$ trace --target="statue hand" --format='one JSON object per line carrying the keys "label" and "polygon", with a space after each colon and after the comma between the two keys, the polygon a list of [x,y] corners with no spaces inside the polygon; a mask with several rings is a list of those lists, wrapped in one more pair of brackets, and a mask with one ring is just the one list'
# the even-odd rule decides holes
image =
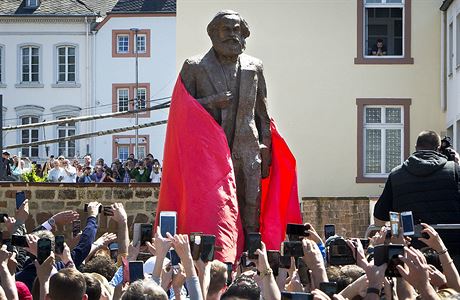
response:
{"label": "statue hand", "polygon": [[264,178],[268,177],[269,176],[271,161],[271,153],[270,149],[265,146],[262,146],[260,150],[262,163],[261,164],[261,177]]}
{"label": "statue hand", "polygon": [[233,99],[233,96],[231,92],[229,91],[225,91],[227,92],[222,92],[213,96],[213,100],[212,100],[211,104],[213,107],[222,109],[228,107],[231,103]]}

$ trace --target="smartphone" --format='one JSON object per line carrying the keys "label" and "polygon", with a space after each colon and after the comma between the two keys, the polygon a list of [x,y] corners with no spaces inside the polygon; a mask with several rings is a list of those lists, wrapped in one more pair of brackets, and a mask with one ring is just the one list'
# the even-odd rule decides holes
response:
{"label": "smartphone", "polygon": [[2,245],[6,245],[7,247],[7,251],[11,252],[14,251],[14,247],[13,247],[11,239],[2,239]]}
{"label": "smartphone", "polygon": [[64,243],[65,239],[64,235],[56,235],[55,238],[55,254],[62,254],[64,250]]}
{"label": "smartphone", "polygon": [[369,241],[370,243],[369,239],[360,239],[360,241],[362,245],[364,250],[366,250],[369,246]]}
{"label": "smartphone", "polygon": [[166,233],[169,232],[173,237],[176,233],[177,216],[177,212],[173,211],[164,211],[160,212],[160,219],[159,223],[161,235],[166,238]]}
{"label": "smartphone", "polygon": [[[84,212],[88,212],[88,205],[86,202],[84,205]],[[99,214],[102,213],[103,207],[104,206],[100,205],[99,208],[98,212]]]}
{"label": "smartphone", "polygon": [[267,252],[267,256],[270,267],[272,269],[274,277],[278,276],[279,272],[280,264],[280,259],[281,255],[279,251],[273,250],[268,250]]}
{"label": "smartphone", "polygon": [[308,230],[310,229],[309,226],[306,226],[302,224],[298,224],[288,223],[286,227],[286,234],[289,235],[294,235],[302,237],[306,237],[309,236]]}
{"label": "smartphone", "polygon": [[26,197],[25,192],[21,191],[22,192],[16,192],[16,209],[19,209],[26,199]]}
{"label": "smartphone", "polygon": [[420,224],[418,224],[414,226],[414,233],[413,237],[416,238],[420,238],[429,239],[430,237],[428,233],[424,232],[422,233],[421,231],[425,228]]}
{"label": "smartphone", "polygon": [[38,240],[37,245],[37,260],[39,264],[41,264],[50,256],[51,252],[51,240],[47,238],[42,238]]}
{"label": "smartphone", "polygon": [[313,300],[313,296],[311,293],[297,292],[287,292],[283,291],[282,293],[281,291],[281,300]]}
{"label": "smartphone", "polygon": [[304,256],[303,247],[303,246],[301,241],[290,241],[288,242],[283,242],[281,246],[281,254],[282,256],[295,257],[300,257]]}
{"label": "smartphone", "polygon": [[144,246],[145,245],[147,241],[150,242],[152,242],[152,231],[153,225],[151,224],[141,224],[140,229],[140,246]]}
{"label": "smartphone", "polygon": [[12,235],[11,238],[11,245],[14,246],[21,247],[25,248],[28,247],[28,243],[26,237],[27,236],[19,235]]}
{"label": "smartphone", "polygon": [[391,235],[393,236],[397,236],[399,235],[400,219],[400,214],[396,212],[389,212],[390,220]]}
{"label": "smartphone", "polygon": [[388,262],[387,269],[385,273],[386,277],[401,277],[400,273],[399,272],[395,266],[399,265],[403,266],[404,264],[399,257],[399,255],[404,256],[404,245],[391,244],[389,245],[388,246]]}
{"label": "smartphone", "polygon": [[324,230],[325,240],[326,240],[330,237],[335,235],[335,225],[333,224],[327,224],[325,225],[324,226]]}
{"label": "smartphone", "polygon": [[174,250],[170,250],[169,254],[170,258],[169,258],[171,262],[171,264],[173,267],[178,266],[181,261],[180,258],[175,250],[173,249]]}
{"label": "smartphone", "polygon": [[414,227],[413,216],[412,211],[408,211],[404,212],[401,212],[400,217],[401,215],[401,220],[403,231],[404,236],[411,236],[415,234]]}
{"label": "smartphone", "polygon": [[214,258],[215,244],[215,236],[213,235],[202,235],[201,237],[200,252],[200,257],[203,262],[205,262],[212,261]]}
{"label": "smartphone", "polygon": [[310,278],[309,269],[306,264],[301,257],[298,257],[296,261],[297,265],[298,272],[300,279],[300,281],[304,286],[310,283]]}
{"label": "smartphone", "polygon": [[116,263],[118,256],[118,243],[114,242],[109,244],[110,255],[113,261],[114,260]]}
{"label": "smartphone", "polygon": [[190,247],[193,260],[198,260],[200,256],[200,250],[201,238],[200,234],[202,233],[191,233],[190,236]]}
{"label": "smartphone", "polygon": [[0,213],[0,223],[4,223],[6,221],[4,219],[5,217],[8,218],[8,214],[6,213]]}
{"label": "smartphone", "polygon": [[227,278],[226,285],[229,286],[230,286],[232,282],[233,264],[228,262],[224,264],[228,265],[227,266]]}
{"label": "smartphone", "polygon": [[279,267],[282,268],[286,269],[290,269],[291,265],[291,258],[292,257],[288,256],[281,255],[279,261],[280,259],[280,263]]}
{"label": "smartphone", "polygon": [[251,232],[253,233],[248,233],[247,245],[248,253],[248,258],[251,259],[257,259],[258,257],[259,256],[255,253],[257,249],[261,249],[261,234],[258,232]]}
{"label": "smartphone", "polygon": [[329,296],[332,300],[333,295],[338,293],[338,287],[336,282],[321,282],[319,286],[319,289]]}
{"label": "smartphone", "polygon": [[[114,216],[114,214],[113,210],[111,206],[104,206],[102,210],[103,210],[103,215],[106,216]],[[101,205],[100,208],[102,207]]]}
{"label": "smartphone", "polygon": [[140,279],[144,279],[143,266],[143,262],[141,261],[133,261],[129,262],[129,282],[131,283],[135,281]]}
{"label": "smartphone", "polygon": [[73,237],[75,237],[80,233],[81,229],[81,221],[79,220],[75,220],[73,221],[72,222],[72,233]]}
{"label": "smartphone", "polygon": [[248,252],[243,252],[240,259],[240,266],[241,272],[242,272],[246,271],[242,269],[249,268],[254,268],[256,267],[255,262],[248,260],[247,253]]}

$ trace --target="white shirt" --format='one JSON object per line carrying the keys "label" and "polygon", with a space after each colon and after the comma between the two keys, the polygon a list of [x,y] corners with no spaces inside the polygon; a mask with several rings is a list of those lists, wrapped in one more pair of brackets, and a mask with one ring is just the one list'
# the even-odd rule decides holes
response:
{"label": "white shirt", "polygon": [[156,173],[152,170],[152,172],[150,174],[150,178],[152,183],[160,183],[161,181],[161,171],[160,169],[158,174]]}
{"label": "white shirt", "polygon": [[63,169],[63,175],[64,177],[62,181],[60,182],[67,183],[76,183],[76,168],[72,166],[69,166],[65,169]]}
{"label": "white shirt", "polygon": [[59,179],[60,176],[64,177],[63,170],[63,169],[59,167],[58,169],[54,168],[49,171],[48,174],[48,181],[53,182],[60,182]]}

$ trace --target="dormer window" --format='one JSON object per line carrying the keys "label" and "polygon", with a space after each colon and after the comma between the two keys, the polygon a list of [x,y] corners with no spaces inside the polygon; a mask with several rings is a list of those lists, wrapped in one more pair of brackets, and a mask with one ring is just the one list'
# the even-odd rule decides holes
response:
{"label": "dormer window", "polygon": [[39,0],[26,0],[26,7],[34,8],[39,6]]}

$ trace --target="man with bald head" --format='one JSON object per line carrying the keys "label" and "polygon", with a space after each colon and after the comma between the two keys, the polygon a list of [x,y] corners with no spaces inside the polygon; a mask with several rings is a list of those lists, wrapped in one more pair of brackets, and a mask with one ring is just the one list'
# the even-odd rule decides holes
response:
{"label": "man with bald head", "polygon": [[222,128],[225,133],[232,156],[236,181],[237,195],[243,226],[246,233],[259,231],[260,199],[260,179],[268,176],[271,156],[271,143],[270,120],[267,110],[265,80],[263,74],[263,67],[261,61],[243,53],[250,32],[248,24],[236,11],[220,11],[212,20],[207,27],[207,31],[212,43],[212,48],[205,54],[188,59],[184,62],[180,75],[187,90],[209,113]]}

